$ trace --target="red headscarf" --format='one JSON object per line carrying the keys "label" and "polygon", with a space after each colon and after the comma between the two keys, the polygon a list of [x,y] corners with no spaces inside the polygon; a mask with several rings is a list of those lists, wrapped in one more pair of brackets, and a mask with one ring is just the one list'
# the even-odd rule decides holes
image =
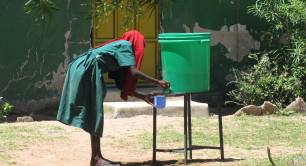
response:
{"label": "red headscarf", "polygon": [[[95,47],[96,48],[100,47],[112,42],[120,40],[126,40],[130,42],[132,46],[135,59],[135,67],[139,70],[140,70],[141,64],[143,58],[145,45],[144,36],[139,32],[135,30],[131,30],[123,34],[124,35],[120,38],[103,43]],[[121,80],[123,81],[122,86],[121,97],[123,100],[127,100],[128,98],[128,96],[134,96],[134,95],[136,88],[137,78],[133,76],[132,75],[130,70],[126,70],[123,72],[125,72],[122,76]]]}

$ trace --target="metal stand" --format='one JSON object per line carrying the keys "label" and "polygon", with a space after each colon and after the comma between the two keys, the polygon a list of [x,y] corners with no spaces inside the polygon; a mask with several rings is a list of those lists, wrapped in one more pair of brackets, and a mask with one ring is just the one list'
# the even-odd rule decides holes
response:
{"label": "metal stand", "polygon": [[153,165],[157,164],[156,163],[156,130],[157,114],[157,110],[154,106],[153,108]]}
{"label": "metal stand", "polygon": [[172,149],[157,149],[156,142],[156,136],[157,114],[157,110],[154,106],[153,109],[153,161],[152,159],[153,165],[156,165],[156,152],[183,152],[184,154],[184,164],[187,165],[188,159],[188,151],[189,153],[189,159],[192,160],[192,151],[194,150],[207,149],[215,149],[220,150],[221,161],[225,160],[224,159],[224,152],[223,135],[222,114],[221,108],[220,104],[218,104],[218,108],[219,116],[218,114],[219,130],[220,147],[212,146],[205,146],[193,145],[192,142],[192,130],[191,109],[191,95],[189,92],[188,94],[184,94],[184,148]]}

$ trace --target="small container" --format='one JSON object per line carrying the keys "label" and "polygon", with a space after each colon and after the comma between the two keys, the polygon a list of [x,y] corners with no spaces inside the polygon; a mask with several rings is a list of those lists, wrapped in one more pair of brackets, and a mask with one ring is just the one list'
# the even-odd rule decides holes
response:
{"label": "small container", "polygon": [[154,105],[157,109],[161,109],[165,108],[166,104],[166,100],[165,96],[161,95],[157,95],[159,96],[154,96]]}

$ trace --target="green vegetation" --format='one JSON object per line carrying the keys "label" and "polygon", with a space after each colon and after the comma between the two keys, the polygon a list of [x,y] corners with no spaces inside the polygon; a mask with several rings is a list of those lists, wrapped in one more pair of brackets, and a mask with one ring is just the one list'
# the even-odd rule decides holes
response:
{"label": "green vegetation", "polygon": [[55,10],[59,10],[58,9],[55,3],[51,0],[29,0],[25,3],[24,8],[24,10],[26,14],[31,14],[35,15],[37,20],[45,21],[48,17],[50,17]]}
{"label": "green vegetation", "polygon": [[298,119],[302,118],[302,116],[279,117],[280,116],[263,117],[259,117],[245,116],[243,117],[235,117],[232,121],[224,122],[227,124],[224,129],[226,131],[224,136],[225,144],[227,144],[234,147],[246,149],[253,149],[264,148],[267,146],[273,147],[277,146],[296,147],[302,147],[306,145],[303,140],[305,140],[306,136],[302,133],[306,128],[306,122]]}
{"label": "green vegetation", "polygon": [[[295,154],[284,156],[280,156],[273,158],[273,160],[277,166],[305,166],[306,164],[306,156],[305,154],[301,154],[297,153],[299,154]],[[271,164],[268,159],[269,158],[262,158],[260,159],[248,159],[239,163],[239,165],[244,166],[271,166]]]}
{"label": "green vegetation", "polygon": [[[98,17],[102,19],[98,21],[103,21],[110,15],[113,10],[118,9],[122,10],[125,13],[122,25],[126,27],[131,24],[133,24],[134,20],[143,14],[144,9],[149,9],[153,10],[157,5],[161,8],[167,7],[172,4],[174,0],[107,0],[109,1],[101,0],[96,0],[92,9],[88,12],[90,16]],[[31,14],[35,16],[36,20],[44,21],[51,16],[56,10],[60,10],[56,4],[53,0],[29,0],[24,4],[24,9],[26,14]],[[81,5],[91,5],[89,4],[78,4]],[[76,2],[71,2],[74,3]]]}
{"label": "green vegetation", "polygon": [[102,21],[106,19],[114,9],[118,9],[122,10],[125,14],[124,13],[123,19],[122,26],[127,27],[132,24],[133,24],[135,19],[142,15],[144,11],[148,11],[145,9],[149,9],[153,11],[156,6],[158,6],[161,8],[167,7],[171,5],[172,4],[174,0],[112,0],[108,1],[100,0],[102,1],[97,0],[96,2],[95,0],[95,9],[92,13],[94,17],[98,16],[100,18],[99,21]]}
{"label": "green vegetation", "polygon": [[[160,144],[168,147],[175,146],[179,143],[183,143],[183,134],[179,131],[174,130],[174,129],[173,125],[172,127],[167,126],[169,127],[162,128],[158,130],[157,135],[157,144]],[[139,143],[141,147],[142,148],[147,150],[152,148],[152,133],[148,132],[147,132],[143,134],[138,137],[140,138]]]}
{"label": "green vegetation", "polygon": [[0,97],[0,121],[2,118],[6,118],[7,115],[12,111],[13,107],[12,105],[7,102],[3,100],[3,97]]}
{"label": "green vegetation", "polygon": [[266,32],[262,32],[261,41],[261,50],[248,56],[254,65],[246,69],[240,70],[234,68],[235,79],[236,80],[230,83],[235,85],[236,89],[229,92],[229,96],[233,102],[243,105],[250,105],[248,104],[260,105],[265,101],[270,101],[278,106],[280,110],[295,99],[296,97],[300,96],[305,98],[306,94],[306,28],[306,1],[302,0],[257,0],[255,5],[249,7],[249,13],[263,20],[269,27]]}
{"label": "green vegetation", "polygon": [[[270,116],[260,117],[246,116],[227,118],[224,119],[224,139],[224,144],[231,147],[246,150],[253,150],[264,149],[268,146],[272,148],[275,147],[293,148],[306,147],[306,135],[303,133],[306,129],[306,118],[302,115],[295,115],[287,117],[279,116]],[[193,144],[198,145],[219,145],[218,124],[217,118],[193,118]],[[183,146],[183,123],[178,127],[170,126],[158,129],[157,140],[158,147],[175,148]],[[152,145],[152,133],[148,132],[139,136],[139,143],[143,149],[150,149]]]}

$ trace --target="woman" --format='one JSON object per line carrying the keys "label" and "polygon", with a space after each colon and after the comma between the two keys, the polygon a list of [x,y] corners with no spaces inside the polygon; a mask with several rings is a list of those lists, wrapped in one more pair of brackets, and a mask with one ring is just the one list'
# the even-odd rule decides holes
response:
{"label": "woman", "polygon": [[90,166],[106,165],[110,162],[103,158],[100,147],[100,137],[102,137],[103,127],[103,101],[106,94],[106,89],[103,80],[102,74],[107,72],[109,73],[109,77],[114,79],[118,88],[121,89],[121,98],[127,100],[128,96],[134,96],[144,100],[150,104],[152,104],[150,95],[146,95],[136,92],[135,90],[137,78],[151,82],[161,87],[166,88],[169,86],[168,82],[162,80],[158,80],[147,75],[139,71],[144,51],[145,44],[143,35],[136,30],[124,33],[123,37],[100,45],[99,46],[84,53],[70,63],[68,69],[63,88],[57,118],[57,120],[65,124],[81,128],[90,134],[91,140],[91,145],[92,153]]}

